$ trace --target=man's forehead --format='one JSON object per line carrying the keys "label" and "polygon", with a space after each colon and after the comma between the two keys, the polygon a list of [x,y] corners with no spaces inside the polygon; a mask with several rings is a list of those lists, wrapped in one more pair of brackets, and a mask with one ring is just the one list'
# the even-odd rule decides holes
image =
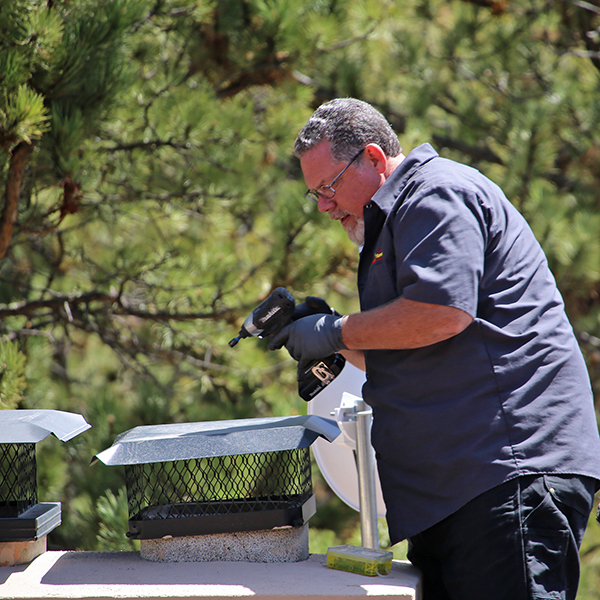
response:
{"label": "man's forehead", "polygon": [[331,171],[335,170],[339,164],[333,160],[331,153],[331,145],[329,141],[325,140],[309,150],[301,157],[300,161],[305,180],[308,184],[310,181],[313,188],[317,188],[322,185],[329,183],[331,176]]}

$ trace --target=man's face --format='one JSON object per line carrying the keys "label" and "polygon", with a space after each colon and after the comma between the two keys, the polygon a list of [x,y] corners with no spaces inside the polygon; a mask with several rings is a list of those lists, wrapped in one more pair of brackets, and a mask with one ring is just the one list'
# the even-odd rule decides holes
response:
{"label": "man's face", "polygon": [[[329,199],[319,196],[318,205],[320,212],[328,213],[331,219],[340,221],[350,240],[359,245],[364,244],[364,232],[363,209],[364,205],[369,202],[372,196],[381,185],[381,178],[377,172],[370,163],[368,155],[366,151],[348,168],[334,184],[335,194],[333,198]],[[329,142],[324,141],[305,153],[300,160],[305,181],[309,189],[318,190],[322,186],[330,184],[348,163],[344,162],[334,162],[331,155]]]}

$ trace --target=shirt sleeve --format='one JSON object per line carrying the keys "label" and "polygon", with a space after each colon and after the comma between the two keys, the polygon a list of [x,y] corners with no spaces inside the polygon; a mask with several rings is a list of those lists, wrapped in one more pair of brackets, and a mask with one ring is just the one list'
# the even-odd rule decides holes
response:
{"label": "shirt sleeve", "polygon": [[454,307],[462,310],[474,317],[477,309],[479,283],[483,272],[486,241],[486,227],[483,210],[474,191],[465,188],[423,184],[415,189],[399,208],[393,223],[394,231],[396,266],[396,283],[399,294],[411,300]]}

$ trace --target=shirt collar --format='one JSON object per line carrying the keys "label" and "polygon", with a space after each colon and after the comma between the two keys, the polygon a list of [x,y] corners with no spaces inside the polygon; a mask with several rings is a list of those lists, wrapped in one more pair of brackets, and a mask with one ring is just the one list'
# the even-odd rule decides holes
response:
{"label": "shirt collar", "polygon": [[382,210],[387,214],[390,212],[402,190],[408,181],[422,165],[439,155],[429,143],[424,143],[410,152],[401,163],[373,196],[372,201]]}

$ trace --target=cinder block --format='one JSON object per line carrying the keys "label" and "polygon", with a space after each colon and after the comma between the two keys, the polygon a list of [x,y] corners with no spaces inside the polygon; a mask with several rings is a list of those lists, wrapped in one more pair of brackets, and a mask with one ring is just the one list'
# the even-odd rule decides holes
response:
{"label": "cinder block", "polygon": [[231,561],[274,563],[281,562],[297,562],[306,560],[309,556],[308,523],[300,527],[288,527],[269,530],[180,537],[172,537],[160,539],[140,540],[140,556],[146,560],[158,562],[196,562]]}
{"label": "cinder block", "polygon": [[36,540],[12,542],[4,542],[0,543],[0,566],[14,566],[28,563],[45,552],[47,548],[47,538],[45,535]]}

